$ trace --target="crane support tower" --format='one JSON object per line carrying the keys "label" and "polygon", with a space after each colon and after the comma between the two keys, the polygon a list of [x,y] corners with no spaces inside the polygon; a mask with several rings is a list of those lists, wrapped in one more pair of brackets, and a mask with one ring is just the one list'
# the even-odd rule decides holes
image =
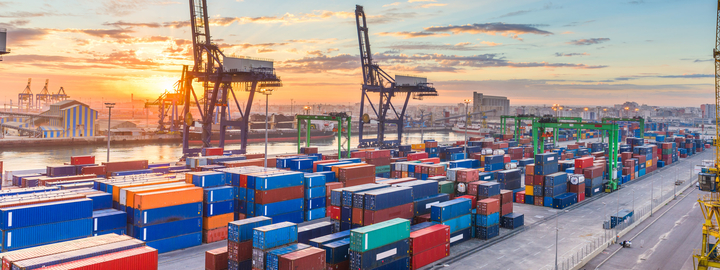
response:
{"label": "crane support tower", "polygon": [[174,84],[174,92],[170,92],[166,91],[162,94],[154,101],[145,103],[145,108],[149,108],[155,106],[158,108],[158,132],[162,133],[171,132],[180,132],[183,121],[183,115],[180,115],[181,106],[184,106],[184,90],[183,86],[188,72],[188,66],[184,64],[182,72],[181,79]]}
{"label": "crane support tower", "polygon": [[[365,13],[362,6],[356,5],[355,14],[363,76],[362,91],[360,106],[359,133],[359,147],[371,147],[390,148],[397,147],[401,142],[406,110],[410,98],[421,100],[425,97],[438,96],[437,92],[432,84],[428,83],[426,78],[411,76],[396,75],[394,78],[381,69],[378,64],[373,62]],[[397,140],[384,140],[386,125],[394,125],[397,129]],[[367,138],[363,132],[365,125],[377,125],[377,138]],[[400,97],[405,95],[403,104],[396,107],[392,102],[393,97]],[[379,97],[378,103],[373,103],[370,97],[376,93]],[[371,108],[366,114],[365,108],[366,104]],[[388,115],[389,110],[393,113]]]}
{"label": "crane support tower", "polygon": [[34,102],[34,97],[31,90],[31,78],[28,78],[28,83],[26,87],[22,92],[18,94],[18,111],[24,110],[23,109],[24,106],[27,112],[28,111],[33,108]]}
{"label": "crane support tower", "polygon": [[43,106],[52,103],[52,93],[51,95],[48,89],[49,79],[48,80],[47,78],[44,86],[40,93],[36,94],[35,99],[35,103],[36,101],[35,107],[39,109]]}
{"label": "crane support tower", "polygon": [[10,53],[10,49],[7,48],[7,29],[3,28],[0,28],[0,61],[2,61],[3,60],[2,55],[8,54]]}
{"label": "crane support tower", "polygon": [[[639,136],[640,138],[644,138],[645,121],[643,117],[623,118],[603,117],[601,120],[602,123],[619,122],[636,122],[639,124],[640,132]],[[601,141],[604,142],[606,136],[605,132],[601,132]]]}
{"label": "crane support tower", "polygon": [[718,111],[720,108],[720,1],[718,1],[716,13],[717,18],[716,25],[716,40],[713,54],[715,69],[715,91],[714,95],[715,99],[715,138],[713,142],[715,154],[714,164],[707,168],[703,168],[703,172],[698,174],[699,190],[711,193],[701,195],[698,200],[704,219],[702,231],[702,240],[700,250],[694,251],[693,260],[697,259],[697,265],[696,269],[705,270],[710,267],[715,268],[720,268],[720,259],[717,255],[720,236],[720,193],[718,193],[718,182],[720,174],[720,154],[719,150],[720,146],[720,134],[718,128],[720,128],[720,115]]}
{"label": "crane support tower", "polygon": [[[276,76],[272,60],[241,57],[230,57],[225,55],[216,44],[211,42],[210,26],[206,0],[189,0],[194,62],[192,70],[186,73],[183,85],[183,115],[185,119],[183,129],[183,153],[185,157],[198,154],[205,148],[212,147],[212,133],[219,132],[219,142],[218,147],[225,148],[225,132],[229,126],[241,129],[241,142],[240,149],[235,153],[246,153],[247,137],[251,110],[255,93],[283,86],[280,77]],[[190,127],[194,125],[190,111],[191,104],[196,104],[201,118],[200,123],[202,148],[190,148]],[[202,84],[203,92],[202,100],[199,100],[192,85],[195,79]],[[242,108],[235,90],[248,92],[248,96]],[[241,118],[232,120],[229,116],[232,108],[236,108]],[[217,130],[212,129],[213,124],[220,125]]]}

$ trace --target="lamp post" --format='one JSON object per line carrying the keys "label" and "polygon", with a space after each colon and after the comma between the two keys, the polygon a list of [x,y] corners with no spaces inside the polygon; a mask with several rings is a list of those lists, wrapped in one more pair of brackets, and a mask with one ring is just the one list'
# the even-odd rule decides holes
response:
{"label": "lamp post", "polygon": [[293,107],[293,101],[295,100],[291,99],[291,104],[290,105],[291,109],[290,107],[291,111],[291,115],[294,115],[293,110],[294,105]]}
{"label": "lamp post", "polygon": [[553,269],[557,270],[558,268],[558,245],[559,227],[559,221],[558,223],[559,217],[561,212],[569,212],[566,210],[561,211],[559,210],[555,210],[556,216],[555,221],[556,219],[555,238],[555,268]]}
{"label": "lamp post", "polygon": [[106,107],[107,107],[109,111],[108,120],[107,139],[107,162],[111,161],[110,160],[110,138],[111,118],[111,110],[115,105],[115,103],[104,103]]}
{"label": "lamp post", "polygon": [[308,113],[311,109],[311,107],[309,106],[304,106],[303,109],[304,110],[306,115],[308,115]]}
{"label": "lamp post", "polygon": [[466,106],[466,110],[465,111],[466,115],[465,120],[466,120],[465,127],[465,148],[467,149],[468,140],[467,135],[468,126],[470,122],[469,115],[468,107],[469,103],[473,100],[467,99],[465,99],[464,102]]}
{"label": "lamp post", "polygon": [[268,123],[269,115],[268,111],[269,105],[268,101],[269,99],[269,95],[271,95],[273,90],[271,89],[261,89],[260,92],[264,95],[265,95],[266,102],[265,123],[265,143],[264,150],[265,148],[264,157],[264,168],[267,169],[267,164],[268,166],[267,160],[268,150],[267,152],[268,142]]}

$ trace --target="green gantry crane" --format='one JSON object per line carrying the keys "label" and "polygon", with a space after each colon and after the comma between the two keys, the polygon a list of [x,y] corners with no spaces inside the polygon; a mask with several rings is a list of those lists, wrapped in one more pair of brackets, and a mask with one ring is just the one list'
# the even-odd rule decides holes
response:
{"label": "green gantry crane", "polygon": [[[298,134],[298,153],[300,153],[302,142],[301,138],[302,136],[302,127],[300,120],[306,120],[306,126],[305,147],[310,147],[310,130],[312,120],[327,121],[332,121],[337,122],[338,155],[339,158],[343,158],[342,153],[343,149],[347,152],[346,157],[350,159],[350,153],[351,121],[351,117],[344,113],[331,113],[328,115],[296,115],[296,119],[298,120],[297,126]],[[345,142],[343,142],[342,138],[345,138]]]}
{"label": "green gantry crane", "polygon": [[[515,140],[519,140],[520,132],[521,121],[526,120],[535,121],[540,119],[542,117],[531,115],[523,115],[513,116],[503,115],[501,117],[501,121],[502,131],[504,135],[507,131],[507,119],[514,119],[514,136]],[[582,122],[582,117],[552,117],[562,121],[572,121],[578,123]],[[578,128],[576,139],[579,142],[581,136],[581,132]],[[558,137],[558,133],[554,131],[554,142],[557,143]]]}
{"label": "green gantry crane", "polygon": [[609,165],[609,181],[604,191],[608,193],[618,189],[617,172],[618,165],[617,163],[617,159],[619,148],[618,138],[619,134],[619,129],[617,124],[611,123],[582,123],[584,122],[575,123],[541,122],[538,120],[533,120],[532,127],[532,133],[534,153],[536,154],[545,152],[544,144],[538,144],[539,132],[544,133],[545,128],[552,128],[554,133],[559,129],[566,129],[589,130],[587,129],[606,131],[610,134],[608,167]]}
{"label": "green gantry crane", "polygon": [[[601,120],[602,123],[612,123],[624,121],[627,122],[638,122],[640,127],[640,138],[644,138],[645,121],[642,117],[624,118],[603,117]],[[602,140],[603,143],[606,136],[605,137],[605,132],[601,132]]]}

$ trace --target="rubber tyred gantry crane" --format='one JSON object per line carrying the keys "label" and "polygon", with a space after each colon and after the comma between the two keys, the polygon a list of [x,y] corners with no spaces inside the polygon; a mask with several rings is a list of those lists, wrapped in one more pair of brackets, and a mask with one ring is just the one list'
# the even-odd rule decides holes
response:
{"label": "rubber tyred gantry crane", "polygon": [[[421,100],[425,97],[438,95],[436,90],[426,79],[421,77],[396,75],[394,79],[380,68],[377,64],[373,62],[365,13],[362,6],[356,5],[355,12],[363,76],[362,92],[360,106],[359,137],[359,147],[369,147],[392,148],[397,147],[401,141],[406,109],[410,98]],[[397,140],[385,140],[385,134],[386,125],[394,125],[397,129]],[[377,125],[377,138],[367,138],[363,132],[365,125]],[[392,102],[392,97],[405,95],[403,104],[397,107]],[[378,94],[379,100],[375,104],[371,99],[371,94]],[[370,106],[370,110],[366,114],[365,109],[366,104]],[[389,110],[393,113],[388,115]]]}

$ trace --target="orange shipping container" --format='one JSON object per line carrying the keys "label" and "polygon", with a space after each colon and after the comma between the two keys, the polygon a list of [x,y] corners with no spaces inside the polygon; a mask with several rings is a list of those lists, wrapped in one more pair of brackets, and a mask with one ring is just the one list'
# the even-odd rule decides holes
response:
{"label": "orange shipping container", "polygon": [[[194,185],[180,182],[176,183],[161,184],[148,186],[130,188],[121,190],[121,196],[119,203],[122,205],[134,205],[135,197],[136,194],[141,194],[155,192],[159,191],[185,188],[194,187]],[[122,192],[125,193],[124,197]],[[123,197],[125,199],[123,202]]]}
{"label": "orange shipping container", "polygon": [[136,187],[141,186],[154,185],[160,183],[167,182],[165,183],[174,182],[184,182],[183,180],[173,179],[150,179],[147,181],[139,182],[111,183],[113,186],[112,194],[113,198],[113,201],[119,201],[119,199],[120,189],[125,188]]}
{"label": "orange shipping container", "polygon": [[352,164],[347,164],[332,166],[332,170],[337,176],[339,171],[342,168],[354,167],[359,166],[363,166],[368,164],[364,163],[354,163]]}
{"label": "orange shipping container", "polygon": [[202,233],[202,239],[203,243],[211,243],[224,240],[227,239],[228,233],[227,226],[218,228],[214,229],[208,230],[203,230]]}
{"label": "orange shipping container", "polygon": [[223,227],[227,227],[229,222],[235,221],[234,220],[234,213],[230,213],[226,214],[209,217],[203,217],[203,230],[210,230]]}
{"label": "orange shipping container", "polygon": [[186,188],[182,189],[161,191],[142,194],[136,194],[134,199],[133,208],[139,210],[145,210],[191,203],[203,201],[203,189],[199,187],[193,187],[191,188]]}

